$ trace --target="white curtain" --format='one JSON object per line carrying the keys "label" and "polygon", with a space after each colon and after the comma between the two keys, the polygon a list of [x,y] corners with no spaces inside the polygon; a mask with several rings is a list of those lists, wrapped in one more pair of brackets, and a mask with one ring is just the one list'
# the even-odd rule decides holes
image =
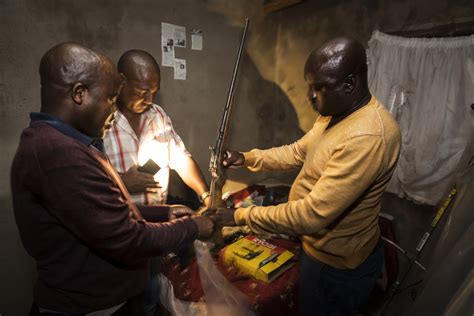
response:
{"label": "white curtain", "polygon": [[387,190],[402,197],[407,197],[421,203],[433,205],[438,204],[454,182],[455,174],[474,153],[474,111],[470,108],[474,101],[474,36],[447,38],[406,38],[388,35],[375,30],[370,40],[368,49],[369,69],[369,85],[372,92],[391,112],[400,125],[402,136],[402,147],[399,162]]}

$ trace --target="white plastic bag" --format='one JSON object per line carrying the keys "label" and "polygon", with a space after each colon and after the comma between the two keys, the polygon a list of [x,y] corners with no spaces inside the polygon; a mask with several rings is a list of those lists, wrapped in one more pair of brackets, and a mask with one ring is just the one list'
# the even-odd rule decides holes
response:
{"label": "white plastic bag", "polygon": [[208,316],[219,316],[223,315],[230,316],[253,316],[257,314],[251,310],[249,301],[247,297],[233,286],[222,274],[218,269],[210,254],[209,248],[205,243],[196,240],[194,243],[196,257],[199,269],[199,274],[206,301],[207,313]]}

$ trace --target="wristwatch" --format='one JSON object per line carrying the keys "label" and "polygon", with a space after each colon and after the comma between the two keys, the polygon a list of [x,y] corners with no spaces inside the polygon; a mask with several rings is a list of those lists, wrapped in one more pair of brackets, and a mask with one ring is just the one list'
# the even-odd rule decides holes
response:
{"label": "wristwatch", "polygon": [[204,202],[204,200],[210,196],[210,192],[208,191],[205,192],[200,195],[200,201],[203,202]]}

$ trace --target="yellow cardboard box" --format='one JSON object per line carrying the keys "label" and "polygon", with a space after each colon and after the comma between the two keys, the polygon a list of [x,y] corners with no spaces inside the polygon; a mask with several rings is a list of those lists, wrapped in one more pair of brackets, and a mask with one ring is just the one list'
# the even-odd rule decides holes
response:
{"label": "yellow cardboard box", "polygon": [[229,266],[233,266],[243,273],[268,283],[272,281],[293,265],[294,263],[289,260],[295,255],[284,248],[277,246],[255,236],[250,235],[240,239],[224,248],[224,263]]}

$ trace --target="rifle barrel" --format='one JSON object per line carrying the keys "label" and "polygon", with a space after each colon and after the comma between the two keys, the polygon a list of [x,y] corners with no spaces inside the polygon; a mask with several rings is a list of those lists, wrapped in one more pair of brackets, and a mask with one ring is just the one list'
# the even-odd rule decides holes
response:
{"label": "rifle barrel", "polygon": [[[249,23],[249,19],[247,17],[245,20],[245,24],[240,43],[236,61],[234,67],[232,78],[229,90],[228,92],[227,99],[222,118],[218,136],[214,149],[216,154],[216,158],[221,158],[223,148],[221,148],[225,142],[227,137],[227,133],[230,123],[229,119],[233,102],[234,94],[234,90],[240,64],[242,52],[245,44],[245,41]],[[213,168],[217,168],[217,163],[219,163],[219,159],[215,159]]]}
{"label": "rifle barrel", "polygon": [[223,168],[219,164],[221,163],[224,153],[225,148],[224,147],[227,139],[229,126],[230,126],[230,118],[234,95],[234,90],[242,55],[249,23],[249,19],[246,18],[237,56],[235,63],[231,82],[218,133],[218,138],[217,136],[215,147],[211,149],[211,157],[209,169],[211,171],[210,200],[210,207],[216,206],[218,199],[222,202],[222,196],[217,197],[216,195],[222,195],[222,186],[224,181]]}

